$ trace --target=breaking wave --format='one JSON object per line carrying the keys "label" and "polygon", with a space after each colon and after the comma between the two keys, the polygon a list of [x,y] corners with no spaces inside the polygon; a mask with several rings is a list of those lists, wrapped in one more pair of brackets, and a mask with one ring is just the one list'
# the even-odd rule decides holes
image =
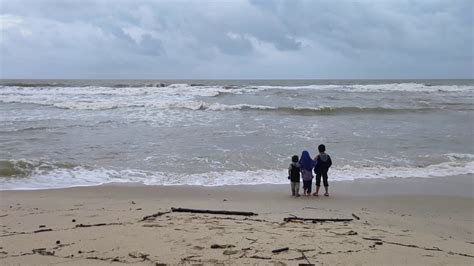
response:
{"label": "breaking wave", "polygon": [[[22,160],[2,160],[0,164],[0,188],[4,190],[21,190],[57,188],[80,186],[93,186],[111,183],[140,183],[146,185],[186,185],[209,186],[241,185],[278,184],[287,184],[287,171],[282,169],[265,169],[253,171],[216,171],[198,174],[182,174],[146,171],[135,169],[120,170],[101,168],[97,168],[61,162],[33,161]],[[474,154],[445,154],[446,162],[417,167],[408,167],[364,166],[357,167],[348,165],[331,167],[331,181],[349,181],[359,179],[413,178],[425,178],[474,174]]]}
{"label": "breaking wave", "polygon": [[332,91],[355,92],[463,92],[474,91],[474,86],[470,85],[432,85],[420,83],[388,83],[386,84],[363,84],[341,85],[335,85],[331,84],[327,85],[317,85],[295,86],[251,86],[247,88],[267,90],[271,89],[292,90],[299,90],[303,89],[312,90],[325,90]]}
{"label": "breaking wave", "polygon": [[408,108],[404,109],[400,108],[369,107],[290,107],[279,107],[256,105],[242,104],[234,105],[212,104],[208,106],[204,104],[200,109],[205,110],[219,111],[230,110],[243,110],[266,111],[271,111],[287,113],[294,114],[328,114],[351,113],[397,113],[402,112],[425,111],[430,111],[436,108]]}
{"label": "breaking wave", "polygon": [[[366,107],[346,106],[336,107],[322,106],[318,107],[300,106],[273,106],[246,104],[238,104],[230,105],[218,103],[209,103],[204,101],[186,100],[163,99],[159,101],[150,100],[146,101],[124,101],[98,100],[93,101],[83,100],[66,100],[62,101],[52,100],[44,100],[28,98],[22,99],[13,99],[6,97],[0,101],[6,103],[15,103],[32,104],[46,106],[50,106],[61,109],[82,110],[108,110],[120,108],[135,108],[158,109],[181,109],[211,111],[228,111],[230,110],[278,112],[299,115],[297,114],[327,114],[350,113],[393,113],[436,110],[437,108],[424,107],[418,108],[400,108],[378,107]],[[465,110],[458,107],[456,110]]]}

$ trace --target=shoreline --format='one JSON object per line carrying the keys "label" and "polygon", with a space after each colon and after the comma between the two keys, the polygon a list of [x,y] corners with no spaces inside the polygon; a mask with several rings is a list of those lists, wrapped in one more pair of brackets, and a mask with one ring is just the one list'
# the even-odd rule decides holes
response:
{"label": "shoreline", "polygon": [[[469,197],[474,198],[474,174],[467,174],[461,175],[437,177],[421,177],[399,178],[398,177],[374,179],[370,178],[359,178],[354,180],[334,181],[329,180],[330,191],[331,195],[333,187],[337,194],[346,194],[355,196],[370,195],[435,195],[454,196]],[[258,184],[226,185],[215,186],[197,185],[148,185],[141,183],[125,182],[127,183],[108,183],[97,185],[85,186],[76,186],[52,188],[14,189],[2,190],[0,187],[0,193],[7,192],[49,191],[54,190],[109,187],[150,188],[167,188],[224,189],[241,190],[254,189],[259,190],[259,188],[272,187],[284,189],[290,184],[270,184],[272,183]],[[313,193],[315,189],[315,182],[313,178],[312,187]],[[302,192],[302,182],[300,182],[300,192]],[[320,190],[324,191],[323,186]]]}
{"label": "shoreline", "polygon": [[[437,265],[474,263],[474,204],[472,175],[423,180],[396,180],[330,183],[330,196],[291,198],[289,185],[230,186],[221,187],[117,185],[22,191],[0,191],[0,265],[41,265],[57,263],[67,265],[104,265],[130,263],[134,265],[167,264],[257,264],[296,265],[300,263],[356,265],[365,264],[391,265],[408,264]],[[248,211],[258,213],[255,217],[170,212],[171,207],[215,210]],[[309,218],[354,219],[348,222],[327,222],[319,223],[282,221],[293,216]],[[289,249],[278,254],[271,251],[285,246]]]}

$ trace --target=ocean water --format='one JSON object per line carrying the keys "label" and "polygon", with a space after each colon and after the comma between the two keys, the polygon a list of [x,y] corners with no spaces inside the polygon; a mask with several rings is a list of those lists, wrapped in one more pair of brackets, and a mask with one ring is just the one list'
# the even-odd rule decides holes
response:
{"label": "ocean water", "polygon": [[307,149],[313,157],[317,154],[317,145],[324,143],[334,162],[329,174],[330,182],[366,178],[387,178],[432,177],[474,174],[474,80],[183,80],[0,80],[0,190],[53,188],[76,186],[92,186],[107,183],[142,183],[148,185],[203,185],[210,186],[248,184],[287,184],[287,169],[291,156]]}

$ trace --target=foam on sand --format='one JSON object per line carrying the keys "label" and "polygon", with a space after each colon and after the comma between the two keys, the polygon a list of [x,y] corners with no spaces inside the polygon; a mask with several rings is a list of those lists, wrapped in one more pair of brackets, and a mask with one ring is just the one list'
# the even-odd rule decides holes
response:
{"label": "foam on sand", "polygon": [[[287,184],[287,171],[283,169],[267,169],[248,171],[214,171],[196,174],[182,174],[145,171],[137,169],[129,169],[121,170],[115,169],[95,168],[88,166],[68,164],[69,163],[25,160],[0,161],[0,173],[3,177],[0,182],[0,187],[5,190],[59,188],[79,186],[92,186],[110,183],[141,183],[147,185],[186,185],[209,186],[241,185],[276,184]],[[330,181],[349,181],[363,178],[370,179],[401,178],[424,178],[474,174],[474,155],[468,154],[447,154],[448,161],[442,163],[429,165],[421,167],[391,167],[379,166],[357,167],[348,165],[335,167],[330,170]]]}

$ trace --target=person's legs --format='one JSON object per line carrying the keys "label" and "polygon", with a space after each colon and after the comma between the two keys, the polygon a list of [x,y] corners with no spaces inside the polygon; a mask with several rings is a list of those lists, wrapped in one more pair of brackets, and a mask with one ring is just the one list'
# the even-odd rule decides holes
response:
{"label": "person's legs", "polygon": [[307,181],[303,181],[304,195],[309,195],[311,191],[311,180]]}
{"label": "person's legs", "polygon": [[311,195],[312,187],[312,180],[309,180],[307,185],[307,196],[310,196]]}
{"label": "person's legs", "polygon": [[314,194],[313,195],[313,196],[317,196],[320,194],[318,194],[319,192],[321,180],[321,175],[322,174],[318,173],[316,175],[316,190]]}
{"label": "person's legs", "polygon": [[323,182],[325,189],[325,194],[324,194],[325,196],[329,196],[328,187],[328,176],[326,171],[322,176],[323,176]]}
{"label": "person's legs", "polygon": [[295,196],[299,196],[299,182],[292,182],[292,195]]}

